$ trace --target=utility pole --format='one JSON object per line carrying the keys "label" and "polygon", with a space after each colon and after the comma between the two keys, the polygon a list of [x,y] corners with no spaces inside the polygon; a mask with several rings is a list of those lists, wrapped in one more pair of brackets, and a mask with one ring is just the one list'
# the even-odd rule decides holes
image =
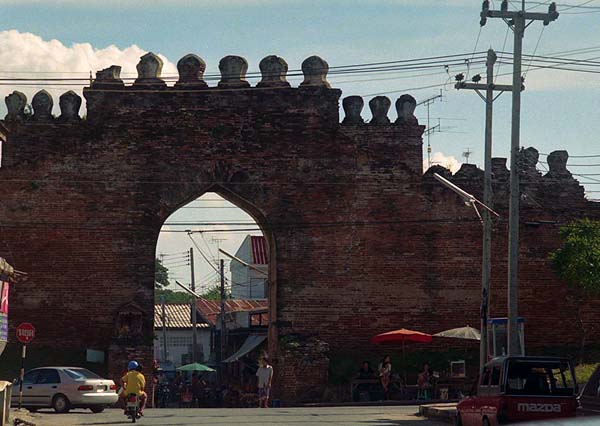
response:
{"label": "utility pole", "polygon": [[[456,89],[467,89],[474,90],[484,101],[486,105],[486,115],[484,161],[484,184],[483,203],[490,208],[493,208],[491,160],[492,156],[492,135],[493,113],[493,102],[505,91],[512,91],[513,86],[505,85],[495,85],[493,72],[497,57],[493,49],[489,49],[487,53],[486,70],[486,83],[479,83],[481,77],[478,75],[473,77],[473,84],[460,81],[455,84]],[[490,312],[489,301],[491,274],[491,255],[492,219],[489,211],[484,209],[483,216],[482,270],[481,302],[480,307],[480,330],[481,334],[480,347],[480,371],[484,365],[487,361],[487,322]],[[495,90],[500,92],[494,97]],[[485,96],[481,95],[485,90]]]}
{"label": "utility pole", "polygon": [[[191,316],[192,320],[192,363],[196,363],[197,359],[197,300],[196,296],[192,296]],[[189,254],[190,258],[191,287],[191,291],[195,294],[195,282],[194,263],[193,248],[190,248]]]}
{"label": "utility pole", "polygon": [[[511,139],[510,174],[509,230],[508,299],[508,356],[519,355],[522,351],[518,330],[518,281],[519,259],[519,211],[520,195],[518,161],[518,157],[520,146],[520,124],[521,90],[512,90],[512,116]],[[521,9],[516,11],[508,11],[508,0],[503,0],[499,11],[489,9],[490,4],[489,0],[484,0],[482,7],[480,26],[484,26],[488,18],[502,18],[513,31],[514,35],[513,64],[513,88],[521,87],[522,81],[522,48],[525,29],[535,21],[543,21],[544,26],[557,19],[559,15],[556,9],[556,3],[551,3],[547,13],[527,12],[525,8],[525,0],[521,1]]]}
{"label": "utility pole", "polygon": [[220,345],[219,370],[221,374],[221,380],[223,380],[222,369],[221,363],[224,359],[226,339],[226,323],[225,319],[226,309],[225,299],[226,295],[225,290],[224,262],[224,259],[220,259],[219,263],[220,277],[220,322],[221,324]]}
{"label": "utility pole", "polygon": [[166,315],[165,298],[163,294],[161,297],[162,323],[163,351],[163,361],[166,362],[168,361],[167,350],[167,342]]}

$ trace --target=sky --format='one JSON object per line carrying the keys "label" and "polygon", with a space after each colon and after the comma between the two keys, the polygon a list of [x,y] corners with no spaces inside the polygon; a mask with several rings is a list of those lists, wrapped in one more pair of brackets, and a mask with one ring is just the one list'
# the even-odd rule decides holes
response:
{"label": "sky", "polygon": [[[163,75],[176,75],[175,62],[185,54],[196,53],[207,62],[207,74],[218,73],[218,60],[227,55],[241,55],[249,61],[249,72],[258,71],[258,62],[267,55],[276,54],[288,62],[290,70],[298,69],[306,57],[317,54],[334,66],[480,52],[493,48],[499,51],[512,51],[512,34],[501,19],[489,19],[485,27],[478,25],[481,0],[87,0],[0,0],[0,77],[87,77],[90,73],[114,64],[123,66],[123,75],[135,76],[135,64],[147,50],[159,54],[164,61]],[[597,136],[600,132],[600,74],[532,69],[527,72],[523,95],[521,145],[536,147],[543,155],[564,148],[572,155],[600,155]],[[469,162],[482,166],[485,110],[483,101],[472,91],[456,91],[450,83],[442,88],[442,99],[430,104],[430,124],[440,124],[441,131],[431,134],[433,160],[456,170],[464,160],[463,151],[472,151]],[[527,28],[523,52],[548,55],[569,50],[600,46],[599,9],[570,9],[559,2],[560,18],[546,27],[537,21]],[[332,86],[343,90],[343,96],[362,95],[366,105],[374,94],[385,94],[393,101],[403,93],[411,93],[419,102],[439,94],[440,87],[422,88],[451,82],[455,74],[468,71],[469,76],[484,70],[462,65],[445,70],[436,70],[416,78],[407,73],[328,77]],[[494,156],[509,156],[511,96],[505,92],[494,104]],[[176,220],[246,220],[247,216],[235,209],[188,209],[176,213]],[[69,89],[48,83],[37,86],[0,85],[1,97],[16,89],[25,92],[29,99],[40,88],[48,88],[55,98],[55,112],[59,94]],[[188,249],[191,242],[185,233],[183,237],[161,236],[158,252],[181,252]],[[600,166],[583,167],[576,165],[600,163],[600,158],[571,158],[573,173],[600,173]],[[600,198],[600,179],[587,177],[588,198]],[[231,234],[224,245],[233,252],[243,236]],[[421,123],[427,123],[427,110],[421,105],[415,112]],[[199,276],[208,276],[213,269],[205,264],[198,266]],[[546,7],[527,2],[530,10],[544,12]],[[576,56],[587,59],[600,57],[598,51]],[[510,73],[508,64],[496,69],[499,75]],[[564,0],[567,4],[580,5],[584,0]],[[587,6],[600,7],[599,1],[586,2]],[[506,76],[498,78],[498,83],[510,83]],[[366,106],[362,116],[369,120],[370,114]],[[5,115],[5,106],[0,104],[0,116]],[[293,86],[298,84],[298,78],[289,78]],[[198,202],[224,206],[229,203]],[[493,7],[499,7],[500,1],[491,1]],[[182,270],[179,278],[189,279]],[[393,107],[389,117],[396,119]],[[215,252],[216,244],[209,242]]]}

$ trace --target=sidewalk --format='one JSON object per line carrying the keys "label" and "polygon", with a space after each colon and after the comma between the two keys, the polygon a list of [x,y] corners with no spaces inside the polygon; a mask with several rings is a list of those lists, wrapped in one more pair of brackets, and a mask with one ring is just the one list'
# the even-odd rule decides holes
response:
{"label": "sidewalk", "polygon": [[428,404],[419,406],[419,414],[429,418],[442,420],[448,422],[454,422],[456,417],[456,403],[440,403],[436,404]]}
{"label": "sidewalk", "polygon": [[11,408],[10,415],[10,425],[35,426],[37,422],[35,417],[39,417],[39,415],[32,415],[28,410],[24,409],[20,410],[13,408]]}

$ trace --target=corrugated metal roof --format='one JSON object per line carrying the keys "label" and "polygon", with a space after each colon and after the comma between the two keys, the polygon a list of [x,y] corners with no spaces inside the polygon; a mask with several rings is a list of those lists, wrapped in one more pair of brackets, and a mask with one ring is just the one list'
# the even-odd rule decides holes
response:
{"label": "corrugated metal roof", "polygon": [[[189,304],[165,304],[166,323],[167,329],[190,329],[194,326],[191,321],[191,313]],[[155,305],[154,314],[154,328],[162,328],[162,306],[160,305]],[[197,328],[208,328],[211,326],[206,323],[198,323]]]}
{"label": "corrugated metal roof", "polygon": [[[226,312],[262,312],[268,309],[268,300],[256,300],[230,299],[225,302],[226,308]],[[216,300],[210,300],[199,298],[197,301],[197,307],[203,318],[214,326],[216,323],[217,317],[220,312],[220,302]],[[267,324],[268,322],[268,314],[262,314],[266,316],[263,320],[263,324]],[[259,319],[256,319],[256,324],[254,324],[255,321],[253,317],[253,325],[258,325]]]}
{"label": "corrugated metal roof", "polygon": [[268,264],[268,253],[266,240],[264,236],[251,236],[251,246],[253,262],[255,264],[259,264],[264,265]]}

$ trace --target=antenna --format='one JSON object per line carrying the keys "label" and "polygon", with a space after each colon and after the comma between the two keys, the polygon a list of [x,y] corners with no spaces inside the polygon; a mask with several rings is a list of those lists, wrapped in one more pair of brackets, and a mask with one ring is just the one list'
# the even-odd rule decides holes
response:
{"label": "antenna", "polygon": [[472,152],[468,146],[465,151],[462,154],[462,155],[465,159],[465,163],[468,164],[469,164],[469,158],[472,153]]}
{"label": "antenna", "polygon": [[483,223],[483,220],[477,208],[477,204],[481,206],[491,213],[498,217],[500,216],[499,214],[477,199],[471,194],[463,190],[454,184],[437,173],[434,173],[433,175],[435,179],[442,183],[445,186],[460,196],[467,207],[468,206],[473,207],[481,223]]}
{"label": "antenna", "polygon": [[436,99],[442,100],[443,98],[442,90],[440,88],[440,93],[421,102],[417,104],[417,106],[424,105],[427,107],[427,128],[426,132],[427,140],[427,148],[428,164],[428,168],[432,167],[431,166],[431,155],[432,151],[430,142],[430,138],[431,134],[435,132],[436,127],[439,130],[440,125],[437,126],[433,128],[430,127],[430,106],[434,103]]}

